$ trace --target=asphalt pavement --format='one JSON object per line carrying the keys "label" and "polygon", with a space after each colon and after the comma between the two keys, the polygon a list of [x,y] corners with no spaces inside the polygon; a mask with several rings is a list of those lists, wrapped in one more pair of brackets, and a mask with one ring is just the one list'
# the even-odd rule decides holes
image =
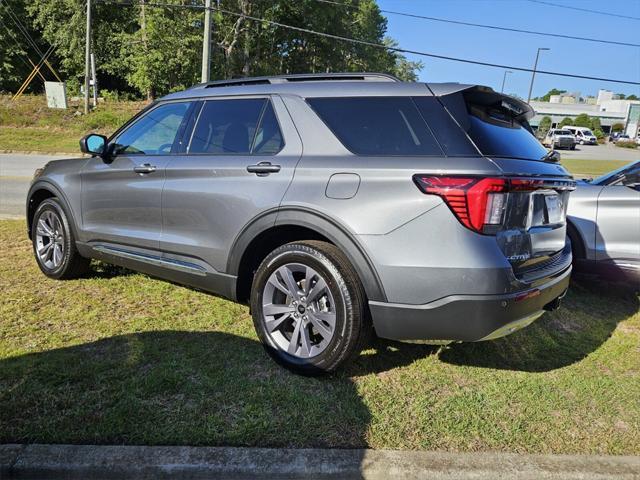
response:
{"label": "asphalt pavement", "polygon": [[629,162],[640,160],[640,150],[617,147],[612,144],[605,144],[601,145],[576,145],[576,150],[560,150],[561,159],[602,160],[617,160]]}
{"label": "asphalt pavement", "polygon": [[26,195],[35,170],[43,166],[48,162],[55,159],[66,158],[61,156],[41,155],[13,154],[0,154],[0,218],[21,218],[25,216],[25,207]]}

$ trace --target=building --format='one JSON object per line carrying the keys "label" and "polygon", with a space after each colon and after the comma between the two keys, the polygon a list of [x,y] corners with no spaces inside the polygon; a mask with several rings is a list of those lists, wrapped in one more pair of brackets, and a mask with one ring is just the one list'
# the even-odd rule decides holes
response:
{"label": "building", "polygon": [[548,116],[552,121],[552,127],[556,127],[565,117],[574,118],[582,113],[590,116],[599,118],[603,131],[608,134],[615,123],[622,123],[625,127],[625,133],[634,138],[640,136],[640,100],[625,100],[619,99],[609,90],[600,90],[597,97],[590,97],[582,98],[579,92],[556,95],[551,96],[549,102],[531,101],[530,103],[536,113],[535,117],[530,122],[535,129],[543,117]]}

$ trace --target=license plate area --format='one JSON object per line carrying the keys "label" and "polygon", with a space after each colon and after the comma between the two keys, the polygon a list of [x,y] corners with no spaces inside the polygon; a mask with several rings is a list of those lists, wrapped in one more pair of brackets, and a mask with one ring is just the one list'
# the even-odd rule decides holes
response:
{"label": "license plate area", "polygon": [[530,193],[529,211],[526,224],[527,230],[532,228],[561,226],[565,224],[566,220],[566,208],[565,195],[552,190],[542,190]]}

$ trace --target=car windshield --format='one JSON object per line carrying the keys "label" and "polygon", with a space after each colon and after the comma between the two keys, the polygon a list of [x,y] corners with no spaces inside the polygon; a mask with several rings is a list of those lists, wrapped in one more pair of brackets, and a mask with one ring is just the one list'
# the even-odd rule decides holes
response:
{"label": "car windshield", "polygon": [[593,136],[593,133],[589,130],[584,130],[582,131],[583,135],[589,136]]}
{"label": "car windshield", "polygon": [[566,130],[558,130],[554,133],[557,135],[572,135],[572,133],[570,131]]}

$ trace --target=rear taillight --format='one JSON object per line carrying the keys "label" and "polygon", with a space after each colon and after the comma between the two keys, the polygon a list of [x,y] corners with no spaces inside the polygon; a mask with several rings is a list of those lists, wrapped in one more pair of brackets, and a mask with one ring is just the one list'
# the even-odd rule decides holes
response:
{"label": "rear taillight", "polygon": [[415,175],[414,180],[418,187],[426,194],[433,194],[441,196],[462,224],[467,227],[478,232],[483,232],[485,225],[497,225],[502,223],[506,204],[507,180],[500,178],[453,177]]}
{"label": "rear taillight", "polygon": [[419,175],[414,175],[414,181],[423,193],[438,195],[444,200],[462,224],[468,228],[481,233],[496,233],[496,226],[503,224],[509,192],[524,192],[544,189],[563,190],[572,190],[576,187],[574,181],[530,178],[509,178]]}

